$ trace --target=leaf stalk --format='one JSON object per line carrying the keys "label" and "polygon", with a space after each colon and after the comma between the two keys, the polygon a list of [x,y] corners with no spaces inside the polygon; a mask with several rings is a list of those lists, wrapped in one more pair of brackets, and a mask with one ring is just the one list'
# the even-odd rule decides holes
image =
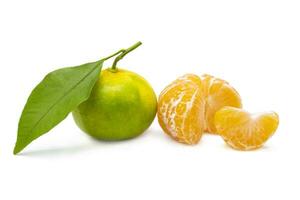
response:
{"label": "leaf stalk", "polygon": [[124,50],[125,49],[120,50],[119,54],[120,52],[121,54],[116,57],[111,68],[111,71],[116,71],[117,69],[116,64],[117,66],[118,61],[119,61],[126,55],[130,52],[137,48],[138,47],[143,43],[139,41],[139,42],[136,43],[130,47]]}

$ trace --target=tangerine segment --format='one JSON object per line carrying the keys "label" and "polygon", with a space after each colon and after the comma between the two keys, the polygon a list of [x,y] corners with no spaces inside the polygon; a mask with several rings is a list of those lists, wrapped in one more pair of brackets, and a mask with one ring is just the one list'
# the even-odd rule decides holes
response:
{"label": "tangerine segment", "polygon": [[212,133],[216,133],[216,129],[214,123],[214,116],[216,112],[217,111],[221,108],[225,106],[230,106],[240,108],[242,107],[241,98],[237,91],[231,86],[230,87],[229,83],[221,79],[213,77],[213,76],[205,74],[205,75],[200,76],[201,79],[203,84],[205,100],[205,126],[204,131],[207,132]]}
{"label": "tangerine segment", "polygon": [[216,112],[214,119],[216,128],[218,132],[223,138],[227,144],[233,148],[240,150],[250,150],[259,148],[273,135],[277,128],[279,123],[279,117],[275,112],[271,112],[259,114],[251,114],[241,109],[236,108],[232,107],[224,107]]}
{"label": "tangerine segment", "polygon": [[176,80],[165,88],[161,93],[159,97],[158,104],[158,119],[159,123],[164,131],[166,133],[176,140],[182,143],[191,144],[196,144],[200,139],[202,135],[204,128],[204,106],[205,106],[203,93],[201,80],[198,76],[191,74],[186,74]]}

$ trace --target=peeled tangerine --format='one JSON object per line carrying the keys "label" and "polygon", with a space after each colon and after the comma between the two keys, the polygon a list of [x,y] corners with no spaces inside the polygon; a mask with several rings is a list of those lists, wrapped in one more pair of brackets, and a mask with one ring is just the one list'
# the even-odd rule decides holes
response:
{"label": "peeled tangerine", "polygon": [[276,130],[278,126],[279,122],[279,118],[277,114],[273,112],[258,114],[251,114],[241,109],[230,107],[225,107],[217,111],[215,115],[215,125],[218,132],[223,138],[228,145],[236,149],[241,150],[249,150],[256,149],[262,146],[273,134]]}
{"label": "peeled tangerine", "polygon": [[242,108],[241,99],[236,90],[229,85],[226,81],[207,75],[198,76],[193,74],[187,74],[181,77],[180,77],[165,88],[160,94],[158,102],[158,121],[164,131],[174,139],[182,143],[191,144],[196,144],[200,139],[204,131],[211,133],[216,133],[216,128],[214,124],[214,116],[216,111],[225,106],[230,106],[240,108]]}

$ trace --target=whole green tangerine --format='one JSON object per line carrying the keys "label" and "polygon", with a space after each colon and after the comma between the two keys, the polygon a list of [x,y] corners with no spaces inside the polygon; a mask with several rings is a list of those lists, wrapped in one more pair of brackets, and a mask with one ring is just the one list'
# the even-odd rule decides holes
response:
{"label": "whole green tangerine", "polygon": [[150,126],[156,115],[157,103],[156,96],[151,86],[144,78],[137,74],[123,69],[115,69],[117,70],[107,69],[102,71],[100,77],[93,88],[89,99],[79,105],[73,112],[74,119],[79,128],[94,138],[102,140],[122,140],[135,137],[141,134]]}
{"label": "whole green tangerine", "polygon": [[128,70],[120,69],[116,67],[117,62],[121,59],[128,53],[142,44],[140,42],[125,50],[121,50],[122,54],[117,57],[114,62],[112,67],[101,72],[98,79],[91,92],[89,99],[79,105],[72,113],[75,121],[79,128],[89,135],[100,140],[123,140],[135,137],[143,133],[151,124],[156,116],[157,104],[157,99],[155,93],[149,83],[144,78],[137,74]]}

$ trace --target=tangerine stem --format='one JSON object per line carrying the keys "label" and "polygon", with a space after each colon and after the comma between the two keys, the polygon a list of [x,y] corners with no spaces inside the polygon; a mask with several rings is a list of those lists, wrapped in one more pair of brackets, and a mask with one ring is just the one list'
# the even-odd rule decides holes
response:
{"label": "tangerine stem", "polygon": [[111,58],[112,57],[113,57],[125,51],[125,49],[122,49],[117,52],[109,56],[102,59],[104,61],[105,61]]}
{"label": "tangerine stem", "polygon": [[118,61],[119,61],[126,55],[130,52],[132,51],[142,44],[140,41],[136,43],[127,49],[122,52],[121,54],[116,57],[111,68],[112,71],[116,71],[116,66]]}

